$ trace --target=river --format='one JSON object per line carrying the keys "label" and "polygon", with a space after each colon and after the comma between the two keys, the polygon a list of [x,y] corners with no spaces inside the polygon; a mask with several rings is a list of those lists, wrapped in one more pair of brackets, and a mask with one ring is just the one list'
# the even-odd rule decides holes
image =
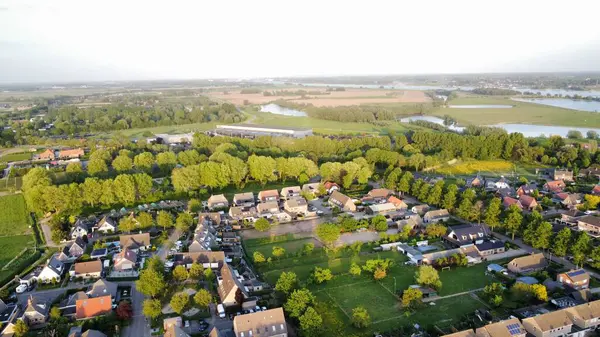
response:
{"label": "river", "polygon": [[579,100],[575,100],[563,98],[514,98],[511,100],[522,102],[538,104],[557,107],[574,110],[586,111],[591,112],[600,112],[600,102],[593,101]]}

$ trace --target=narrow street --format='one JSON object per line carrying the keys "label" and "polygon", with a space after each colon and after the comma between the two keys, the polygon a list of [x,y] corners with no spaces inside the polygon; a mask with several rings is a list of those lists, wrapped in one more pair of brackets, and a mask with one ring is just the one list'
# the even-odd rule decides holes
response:
{"label": "narrow street", "polygon": [[49,218],[43,218],[39,220],[40,229],[41,228],[45,239],[46,245],[46,246],[51,247],[58,247],[58,246],[52,239],[52,232],[49,223]]}
{"label": "narrow street", "polygon": [[135,282],[132,282],[131,291],[131,296],[133,311],[133,316],[132,320],[128,326],[124,328],[121,337],[147,337],[151,336],[149,323],[147,322],[146,318],[143,314],[142,309],[143,307],[144,295],[137,291],[135,286]]}
{"label": "narrow street", "polygon": [[162,261],[165,261],[168,255],[168,253],[173,243],[177,241],[181,235],[182,234],[178,231],[180,230],[175,229],[169,236],[167,240],[161,245],[161,247],[157,250],[155,255],[159,257]]}

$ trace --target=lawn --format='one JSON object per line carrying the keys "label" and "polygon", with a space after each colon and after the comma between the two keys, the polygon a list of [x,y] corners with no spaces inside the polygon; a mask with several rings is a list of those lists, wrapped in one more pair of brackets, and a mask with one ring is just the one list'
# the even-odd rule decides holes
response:
{"label": "lawn", "polygon": [[435,170],[437,173],[449,175],[461,175],[479,173],[477,172],[486,173],[507,173],[512,172],[515,168],[515,166],[512,162],[500,160],[478,160],[474,161],[461,162],[451,165],[445,165]]}
{"label": "lawn", "polygon": [[32,158],[32,154],[29,152],[23,152],[19,153],[13,153],[1,156],[0,159],[0,163],[6,163],[10,162],[19,161],[29,160]]}
{"label": "lawn", "polygon": [[261,253],[265,256],[271,256],[272,254],[273,247],[280,247],[284,248],[287,254],[294,254],[299,251],[303,248],[304,244],[308,243],[312,243],[316,246],[320,245],[317,241],[312,238],[300,238],[287,241],[281,243],[279,242],[269,243],[261,245],[254,245],[249,248],[248,253],[251,256],[257,251]]}
{"label": "lawn", "polygon": [[[22,262],[35,253],[34,249],[30,249],[21,255],[17,260],[11,261],[20,254],[25,248],[29,247],[34,248],[34,241],[32,235],[18,235],[20,236],[0,237],[0,280],[2,280],[15,270],[20,269]],[[11,263],[5,270],[4,268],[10,261]]]}
{"label": "lawn", "polygon": [[600,114],[591,112],[578,111],[530,103],[514,101],[507,97],[466,96],[453,99],[449,104],[456,105],[494,104],[505,105],[512,105],[515,107],[506,109],[474,108],[445,108],[441,107],[434,111],[433,115],[440,116],[449,115],[456,119],[461,125],[473,124],[476,125],[491,125],[505,123],[527,123],[539,125],[549,125],[581,127],[600,127]]}
{"label": "lawn", "polygon": [[15,195],[11,195],[0,197],[0,237],[20,235],[30,232],[29,227],[31,223],[31,218],[27,212],[24,198],[20,193]]}

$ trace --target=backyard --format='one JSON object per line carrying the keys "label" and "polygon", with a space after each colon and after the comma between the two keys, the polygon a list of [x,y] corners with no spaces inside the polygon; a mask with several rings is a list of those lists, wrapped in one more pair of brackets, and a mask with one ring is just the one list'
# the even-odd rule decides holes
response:
{"label": "backyard", "polygon": [[[306,284],[320,302],[316,307],[325,320],[341,321],[346,333],[362,334],[366,335],[376,331],[381,332],[418,322],[426,328],[431,328],[435,325],[444,326],[459,322],[464,315],[485,306],[477,297],[469,293],[436,300],[434,305],[429,305],[408,314],[400,307],[398,294],[415,283],[414,278],[416,267],[405,265],[406,257],[396,251],[370,252],[370,248],[364,247],[363,252],[357,255],[347,250],[341,250],[333,254],[326,254],[324,250],[316,248],[311,255],[303,256],[298,252],[309,238],[297,238],[291,235],[260,239],[246,240],[244,244],[250,258],[255,251],[261,251],[267,258],[271,256],[272,247],[279,246],[286,249],[286,256],[268,263],[254,265],[267,282],[274,285],[282,272],[293,271],[304,285],[315,267],[329,268],[335,276],[332,280],[321,284]],[[438,272],[443,285],[439,292],[441,297],[480,289],[492,282],[492,277],[485,274],[487,264],[483,263],[475,266],[454,268]],[[352,276],[348,273],[351,263],[363,265],[368,259],[390,258],[394,263],[383,280],[375,281],[370,274],[364,271],[360,276]],[[352,309],[358,306],[364,306],[369,313],[373,323],[368,329],[359,330],[350,325]]]}

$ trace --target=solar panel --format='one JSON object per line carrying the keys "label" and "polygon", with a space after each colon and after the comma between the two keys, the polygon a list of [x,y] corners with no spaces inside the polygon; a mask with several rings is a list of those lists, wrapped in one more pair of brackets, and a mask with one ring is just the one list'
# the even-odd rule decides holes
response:
{"label": "solar panel", "polygon": [[585,270],[581,269],[579,270],[578,270],[571,272],[567,273],[567,275],[571,276],[571,277],[580,275],[585,273]]}
{"label": "solar panel", "polygon": [[511,335],[511,336],[518,335],[523,333],[521,328],[519,324],[511,324],[507,325],[507,327],[508,330]]}

